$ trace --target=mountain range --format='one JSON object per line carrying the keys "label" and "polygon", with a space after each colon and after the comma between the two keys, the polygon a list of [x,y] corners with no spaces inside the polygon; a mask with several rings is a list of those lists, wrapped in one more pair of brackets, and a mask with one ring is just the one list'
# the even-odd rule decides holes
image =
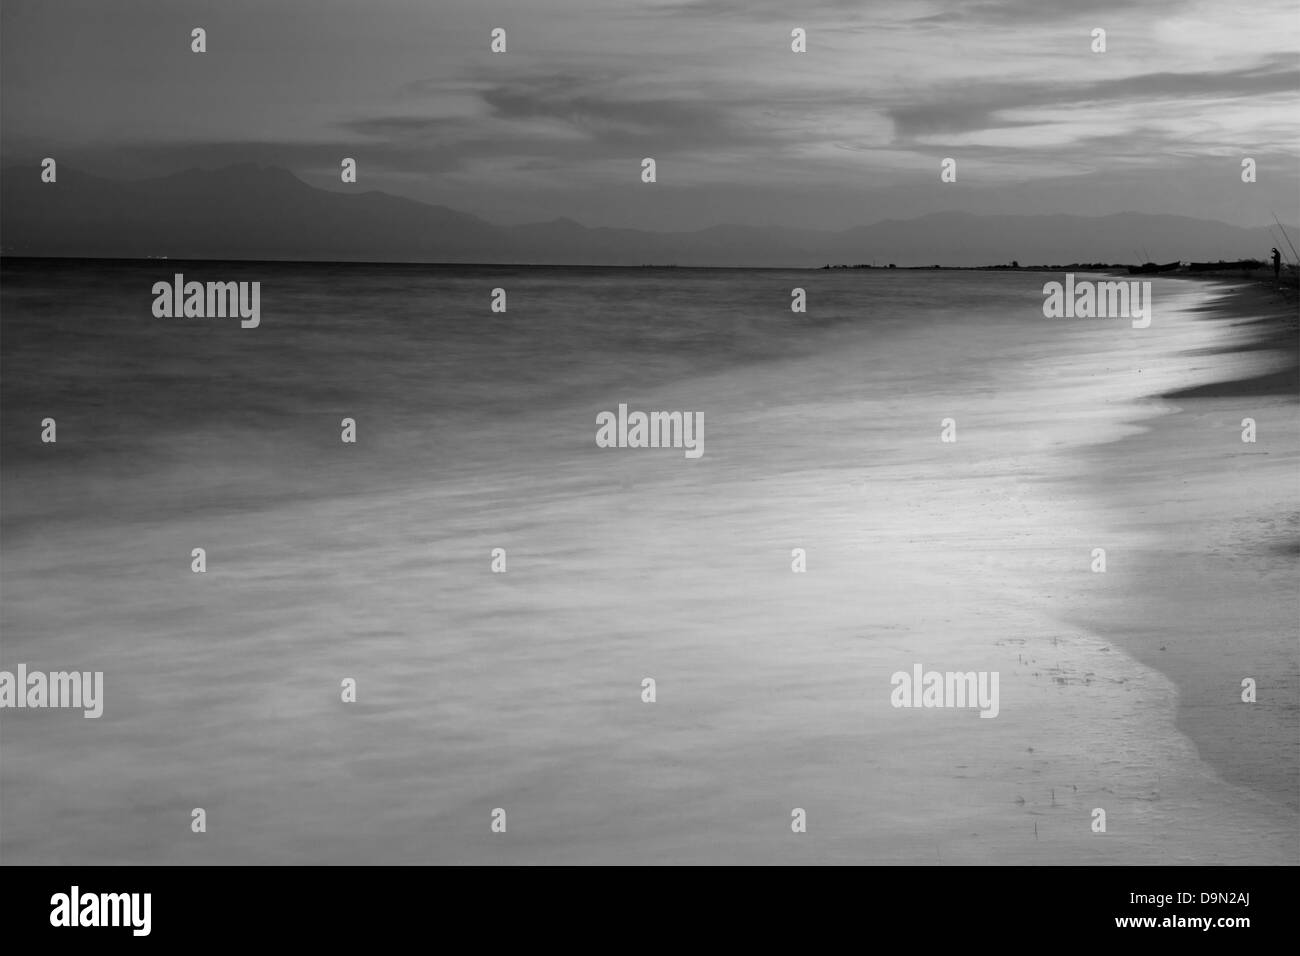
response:
{"label": "mountain range", "polygon": [[796,267],[844,264],[977,266],[1018,262],[1022,265],[1255,258],[1263,259],[1278,240],[1268,227],[1248,228],[1180,216],[1127,213],[1097,217],[1062,215],[1015,216],[936,213],[906,220],[889,219],[841,231],[726,225],[690,232],[660,232],[585,226],[566,218],[515,226],[495,225],[473,215],[377,191],[337,191],[314,188],[282,168],[242,164],[209,171],[193,169],[150,180],[116,182],[60,166],[55,183],[42,183],[39,167],[7,167],[0,174],[0,252],[5,255],[143,258],[309,260],[411,262]]}

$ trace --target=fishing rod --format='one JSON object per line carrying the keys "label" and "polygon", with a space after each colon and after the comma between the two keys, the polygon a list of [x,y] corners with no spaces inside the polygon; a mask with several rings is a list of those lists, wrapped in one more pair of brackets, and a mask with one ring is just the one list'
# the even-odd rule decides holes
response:
{"label": "fishing rod", "polygon": [[1284,227],[1277,218],[1275,213],[1273,217],[1278,227],[1281,231],[1288,245],[1291,249],[1294,258],[1298,261],[1300,261],[1300,254],[1297,254],[1295,246],[1292,243]]}

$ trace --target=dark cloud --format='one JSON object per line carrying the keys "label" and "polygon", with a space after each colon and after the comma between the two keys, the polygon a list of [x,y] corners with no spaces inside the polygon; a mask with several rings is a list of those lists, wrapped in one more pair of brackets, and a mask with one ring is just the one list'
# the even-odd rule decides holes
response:
{"label": "dark cloud", "polygon": [[439,117],[383,116],[340,121],[335,124],[338,128],[364,136],[396,140],[416,139],[453,133],[465,127],[464,121]]}
{"label": "dark cloud", "polygon": [[[359,118],[338,122],[339,129],[385,141],[395,147],[436,142],[446,154],[468,157],[480,155],[518,156],[521,162],[571,157],[606,158],[660,154],[779,142],[780,135],[760,125],[739,122],[738,117],[746,109],[772,106],[768,98],[724,99],[649,97],[617,94],[621,86],[635,87],[627,78],[607,71],[584,76],[568,72],[536,74],[476,83],[471,93],[482,105],[486,119],[423,117],[407,114]],[[436,100],[436,87],[429,83],[426,88]]]}
{"label": "dark cloud", "polygon": [[968,85],[956,92],[945,91],[941,100],[889,107],[885,112],[894,123],[897,138],[903,141],[920,136],[951,134],[1032,124],[1009,121],[1001,114],[1021,108],[1057,107],[1063,111],[1076,109],[1082,104],[1130,103],[1191,97],[1240,98],[1277,93],[1285,93],[1300,89],[1300,70],[1271,61],[1259,66],[1232,71],[1189,73],[1153,73],[1088,83],[1054,83],[1017,84],[1004,82]]}
{"label": "dark cloud", "polygon": [[611,150],[656,148],[660,150],[691,149],[720,144],[735,145],[764,139],[762,131],[733,124],[725,106],[717,102],[699,99],[627,98],[600,94],[589,84],[580,84],[521,81],[498,86],[484,92],[481,97],[495,116],[503,119],[550,120],[559,123],[588,138],[592,144]]}
{"label": "dark cloud", "polygon": [[[1088,17],[1097,21],[1095,25],[1122,31],[1125,25],[1135,22],[1134,0],[975,0],[971,2],[945,4],[945,10],[917,18],[918,22],[961,23],[967,26],[984,25],[1009,27],[1046,23],[1071,23]],[[1186,0],[1143,0],[1141,7],[1142,20],[1148,20],[1170,9],[1186,9]]]}
{"label": "dark cloud", "polygon": [[690,17],[728,19],[752,22],[756,20],[789,22],[793,25],[797,19],[813,16],[823,21],[834,17],[843,20],[857,20],[871,15],[872,11],[860,0],[685,0],[681,2],[645,7],[640,12],[647,15],[675,18]]}

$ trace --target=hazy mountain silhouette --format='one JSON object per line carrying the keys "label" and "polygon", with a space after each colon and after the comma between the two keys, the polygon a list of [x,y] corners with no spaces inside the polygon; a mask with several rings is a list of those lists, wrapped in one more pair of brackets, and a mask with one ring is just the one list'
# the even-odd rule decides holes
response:
{"label": "hazy mountain silhouette", "polygon": [[107,180],[60,166],[56,184],[41,183],[39,169],[10,167],[0,177],[0,250],[9,255],[340,260],[620,265],[815,266],[824,264],[977,265],[1019,261],[1022,265],[1154,260],[1263,258],[1276,241],[1267,228],[1245,229],[1216,221],[1129,213],[1094,218],[1073,216],[985,216],[962,213],[937,213],[909,220],[887,220],[838,232],[722,225],[699,231],[674,233],[586,227],[567,219],[516,226],[496,226],[472,215],[376,191],[340,192],[312,188],[284,169],[243,164],[212,171],[191,170],[156,179],[131,182]]}

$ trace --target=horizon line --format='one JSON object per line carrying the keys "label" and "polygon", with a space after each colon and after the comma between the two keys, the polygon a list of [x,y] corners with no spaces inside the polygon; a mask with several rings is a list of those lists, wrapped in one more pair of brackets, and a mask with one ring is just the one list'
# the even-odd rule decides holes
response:
{"label": "horizon line", "polygon": [[[774,266],[649,264],[627,265],[580,263],[467,262],[404,260],[265,258],[202,258],[151,256],[30,255],[0,251],[0,261],[11,260],[78,262],[167,263],[191,264],[196,263],[379,266],[502,269],[582,269],[637,270],[654,269],[730,271],[877,271],[886,272],[917,271],[932,273],[938,271],[1054,272],[1069,269],[1086,270],[1098,273],[1128,269],[1133,263],[1076,262],[1057,264],[1036,264],[1026,265],[1002,263],[967,266],[937,264],[925,265],[826,264],[821,266]],[[1194,278],[1219,279],[1224,278],[1215,272],[1168,271],[1155,274],[1165,278]],[[1241,262],[1261,262],[1260,268],[1268,265],[1260,260],[1218,260],[1211,264],[1224,266],[1223,272],[1242,272]]]}

